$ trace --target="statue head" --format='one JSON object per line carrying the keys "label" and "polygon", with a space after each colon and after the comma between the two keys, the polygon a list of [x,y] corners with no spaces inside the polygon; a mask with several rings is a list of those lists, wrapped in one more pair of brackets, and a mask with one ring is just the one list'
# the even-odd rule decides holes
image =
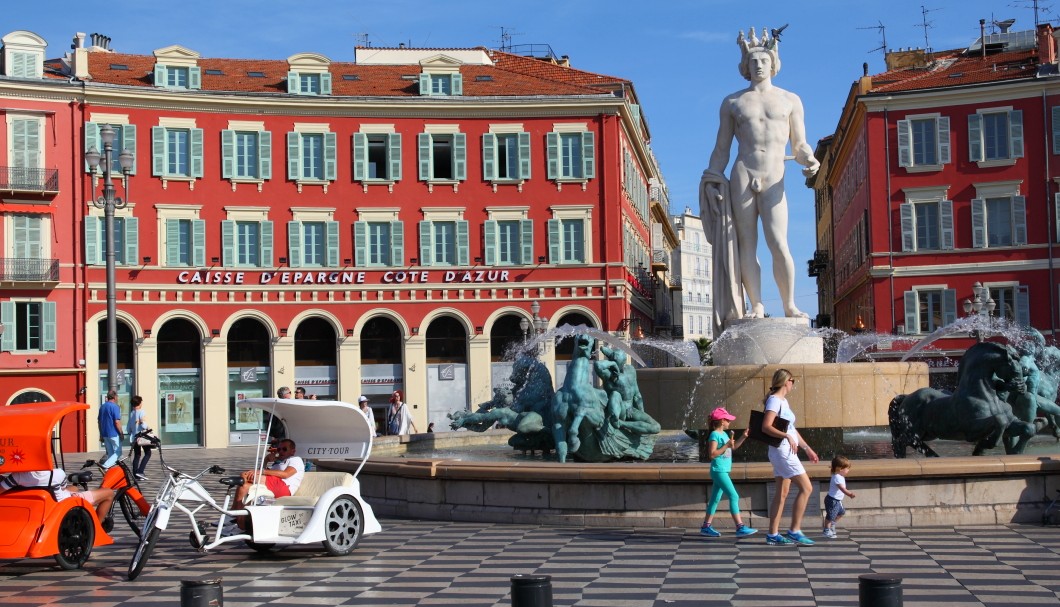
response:
{"label": "statue head", "polygon": [[761,39],[757,37],[754,28],[751,28],[746,39],[743,30],[738,34],[737,43],[741,51],[741,58],[739,66],[740,74],[749,81],[752,79],[749,64],[750,57],[760,54],[768,54],[771,64],[770,77],[776,76],[780,68],[780,62],[778,50],[778,39],[770,36],[768,29],[763,27]]}

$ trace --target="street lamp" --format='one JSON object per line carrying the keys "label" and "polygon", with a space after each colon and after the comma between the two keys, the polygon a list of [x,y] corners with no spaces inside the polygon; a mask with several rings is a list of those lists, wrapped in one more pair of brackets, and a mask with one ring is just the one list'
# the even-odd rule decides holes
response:
{"label": "street lamp", "polygon": [[[973,296],[973,300],[965,299],[962,306],[966,316],[978,315],[984,324],[988,322],[993,313],[996,308],[996,302],[992,299],[988,287],[984,287],[981,283],[977,281],[972,285]],[[982,333],[980,329],[975,329],[973,332],[978,343],[983,341]]]}
{"label": "street lamp", "polygon": [[[93,171],[102,164],[103,178],[103,195],[92,201],[94,207],[104,209],[105,225],[106,260],[107,339],[108,389],[116,392],[117,386],[116,291],[114,217],[115,209],[124,208],[128,202],[116,196],[112,176],[115,130],[108,124],[102,124],[99,131],[99,138],[103,146],[103,153],[93,147],[86,151],[85,158],[89,168]],[[117,156],[123,176],[127,176],[133,165],[133,153],[126,149]],[[128,185],[126,181],[125,188],[128,197]]]}
{"label": "street lamp", "polygon": [[524,339],[524,343],[528,341],[528,331],[530,326],[530,322],[524,317],[519,320],[519,327],[522,332]]}

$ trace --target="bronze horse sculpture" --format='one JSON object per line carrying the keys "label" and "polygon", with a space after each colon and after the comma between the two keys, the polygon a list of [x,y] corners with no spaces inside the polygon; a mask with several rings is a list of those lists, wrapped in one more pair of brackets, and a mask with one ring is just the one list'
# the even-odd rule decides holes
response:
{"label": "bronze horse sculpture", "polygon": [[1022,453],[1028,440],[1037,432],[1034,424],[1018,418],[1004,396],[1005,392],[1024,393],[1026,389],[1019,354],[1012,349],[993,342],[982,342],[969,347],[958,366],[958,386],[953,394],[930,388],[921,388],[908,395],[898,395],[891,403],[888,409],[893,451],[896,458],[904,458],[909,446],[929,457],[939,456],[926,442],[937,439],[961,440],[976,443],[972,455],[979,455],[1003,442],[1007,454]]}

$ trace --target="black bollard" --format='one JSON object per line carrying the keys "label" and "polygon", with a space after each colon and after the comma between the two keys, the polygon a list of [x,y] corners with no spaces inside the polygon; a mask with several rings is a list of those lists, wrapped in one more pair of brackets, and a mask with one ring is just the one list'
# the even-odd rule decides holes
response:
{"label": "black bollard", "polygon": [[195,580],[182,580],[181,585],[181,607],[223,607],[223,594],[221,584],[222,578]]}
{"label": "black bollard", "polygon": [[900,577],[886,574],[861,574],[859,578],[859,607],[902,607],[903,601]]}
{"label": "black bollard", "polygon": [[534,575],[518,574],[511,577],[511,587],[512,607],[553,607],[552,596],[551,577],[547,575]]}

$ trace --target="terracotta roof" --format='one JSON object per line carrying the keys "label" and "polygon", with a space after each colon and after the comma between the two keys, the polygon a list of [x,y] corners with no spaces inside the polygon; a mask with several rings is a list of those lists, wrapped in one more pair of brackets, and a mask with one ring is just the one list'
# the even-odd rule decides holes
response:
{"label": "terracotta roof", "polygon": [[[628,81],[496,51],[490,51],[497,65],[463,65],[460,69],[463,79],[463,97],[499,96],[532,96],[599,95],[603,93],[597,85],[612,85]],[[286,93],[286,82],[289,66],[286,60],[217,59],[201,58],[197,64],[201,70],[203,91],[263,93]],[[421,71],[420,65],[361,65],[349,62],[332,62],[329,67],[332,78],[332,96],[346,96],[419,97],[418,76]],[[96,52],[88,54],[92,82],[116,85],[153,87],[154,56]],[[250,72],[263,75],[252,78]]]}
{"label": "terracotta roof", "polygon": [[870,94],[886,93],[932,89],[1012,80],[1035,77],[1039,63],[1036,49],[1030,49],[991,54],[982,57],[977,53],[967,55],[963,49],[933,53],[933,60],[927,67],[897,69],[873,75]]}

